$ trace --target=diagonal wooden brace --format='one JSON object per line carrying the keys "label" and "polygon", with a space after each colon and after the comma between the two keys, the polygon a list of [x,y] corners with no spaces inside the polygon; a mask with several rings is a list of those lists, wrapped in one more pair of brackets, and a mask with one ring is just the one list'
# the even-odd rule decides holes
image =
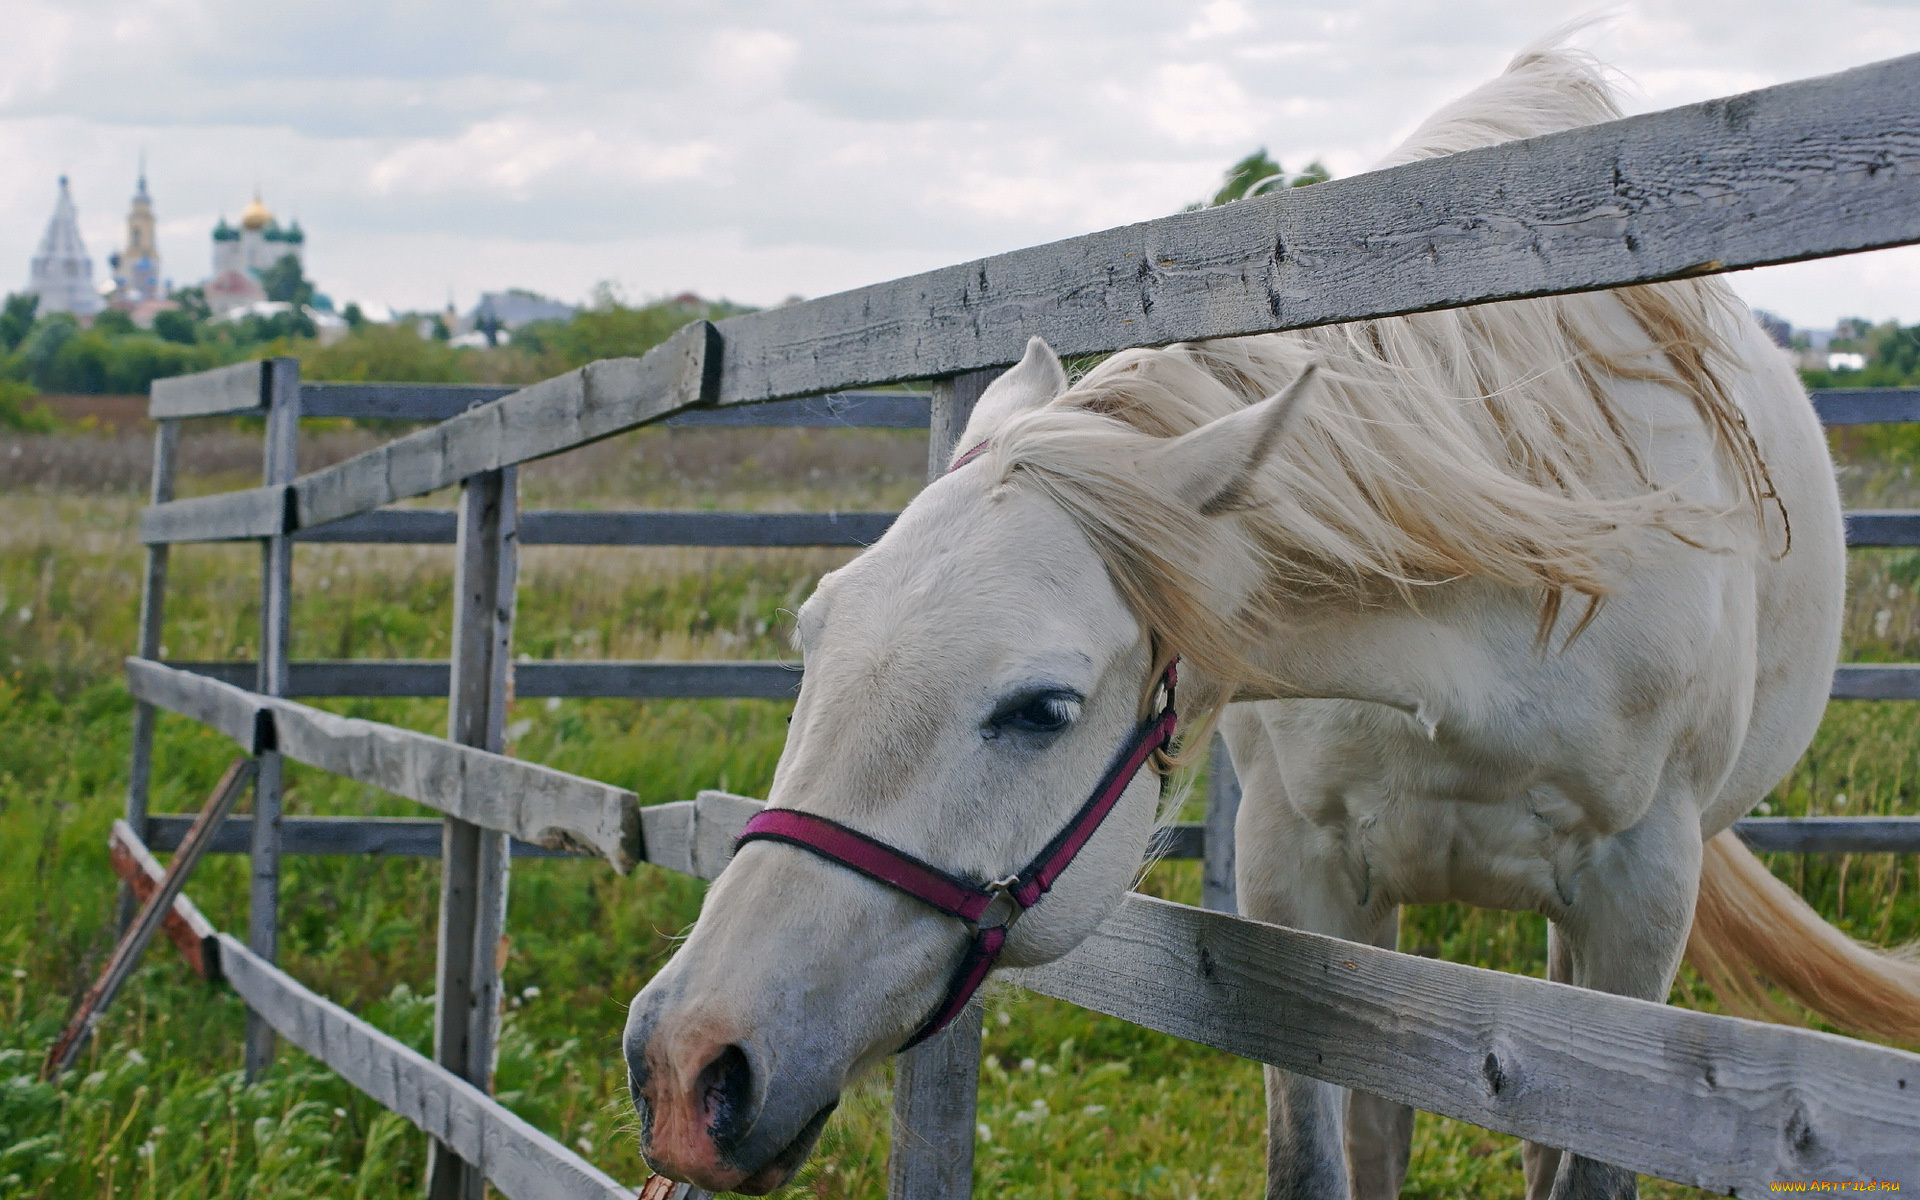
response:
{"label": "diagonal wooden brace", "polygon": [[[179,949],[197,975],[213,984],[221,980],[219,962],[217,932],[209,921],[183,892],[175,900],[163,920],[162,930]],[[144,903],[155,893],[165,876],[165,869],[125,820],[115,820],[109,840],[110,864],[115,874],[127,884],[137,903]]]}
{"label": "diagonal wooden brace", "polygon": [[145,900],[137,917],[121,938],[100,977],[84,997],[63,1032],[50,1049],[41,1076],[51,1081],[70,1067],[121,986],[131,974],[145,948],[172,909],[192,871],[211,844],[213,836],[253,778],[257,768],[255,759],[241,756],[230,765],[178,849],[158,885]]}

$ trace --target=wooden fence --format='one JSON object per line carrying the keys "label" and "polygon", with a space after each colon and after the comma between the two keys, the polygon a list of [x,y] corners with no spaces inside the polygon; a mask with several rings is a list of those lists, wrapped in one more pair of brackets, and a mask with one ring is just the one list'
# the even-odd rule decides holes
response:
{"label": "wooden fence", "polygon": [[[519,513],[516,465],[651,423],[928,426],[930,468],[944,464],[980,390],[1036,333],[1078,355],[1624,285],[1920,242],[1920,56],[1734,97],[1450,156],[977,261],[772,311],[688,326],[642,358],[602,361],[522,390],[301,383],[292,360],[251,363],[155,384],[153,501],[140,520],[150,559],[130,688],[138,700],[127,821],[116,830],[117,860],[129,875],[151,875],[145,847],[177,844],[182,820],[147,812],[154,714],[165,708],[212,725],[260,759],[254,815],[226,826],[214,849],[246,850],[252,861],[252,910],[244,944],[176,905],[175,939],[198,949],[249,1003],[248,1069],[266,1066],[276,1030],[433,1135],[432,1195],[477,1198],[484,1178],[512,1197],[629,1193],[488,1096],[500,1003],[495,957],[513,854],[577,854],[713,878],[756,801],[717,793],[644,809],[628,791],[501,755],[507,696],[790,696],[797,663],[511,663],[518,544],[860,545],[885,528],[891,514]],[[1022,986],[1224,1050],[1686,1184],[1745,1194],[1784,1179],[1901,1179],[1920,1166],[1920,1057],[1828,1035],[1711,1016],[1405,955],[1133,896],[1083,945],[1057,964],[1005,974]],[[435,853],[443,859],[436,1029],[432,1058],[413,1053],[274,967],[281,853]],[[295,542],[451,542],[458,562],[452,658],[446,662],[289,662],[286,645]],[[979,1035],[978,1011],[900,1060],[891,1194],[917,1198],[968,1195]],[[257,540],[265,568],[258,663],[158,662],[169,544]],[[266,417],[262,487],[190,500],[172,498],[179,422],[240,412]],[[437,808],[440,821],[283,818],[278,797],[285,756]],[[1760,849],[1920,850],[1915,819],[1741,822],[1740,833]],[[300,477],[293,454],[301,416],[374,416],[433,424],[337,465]],[[1207,822],[1163,834],[1165,850],[1205,856],[1209,906],[1230,910],[1232,777],[1218,756]],[[447,738],[336,716],[297,702],[297,695],[449,695]],[[1828,424],[1920,419],[1920,395],[1835,391],[1816,401]],[[1835,698],[1920,699],[1920,664],[1837,668]],[[1920,513],[1851,513],[1851,545],[1920,545]],[[452,513],[381,507],[457,484],[462,501]],[[930,379],[930,395],[825,392]]]}

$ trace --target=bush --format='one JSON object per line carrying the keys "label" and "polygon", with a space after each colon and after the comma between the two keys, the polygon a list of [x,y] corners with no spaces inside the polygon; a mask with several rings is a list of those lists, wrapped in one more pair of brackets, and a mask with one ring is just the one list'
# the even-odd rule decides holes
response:
{"label": "bush", "polygon": [[164,310],[155,315],[153,330],[155,334],[164,340],[184,345],[195,345],[200,339],[196,321],[191,314],[183,310]]}
{"label": "bush", "polygon": [[463,368],[461,352],[440,341],[420,338],[410,324],[386,325],[363,323],[334,345],[301,349],[302,378],[332,381],[430,382],[441,383],[466,382],[470,376]]}
{"label": "bush", "polygon": [[58,425],[57,417],[44,404],[37,401],[38,391],[32,385],[14,380],[0,379],[0,431],[19,433],[42,433],[54,431]]}
{"label": "bush", "polygon": [[[33,381],[44,389],[63,392],[132,394],[146,392],[154,379],[201,371],[220,364],[224,359],[216,347],[181,345],[144,332],[115,338],[96,330],[76,331],[58,338],[52,353],[40,358],[29,352]],[[38,329],[28,343],[31,348],[40,335]]]}
{"label": "bush", "polygon": [[513,332],[510,346],[530,353],[556,373],[604,358],[639,356],[663,341],[694,318],[714,320],[752,310],[723,301],[694,305],[665,301],[636,308],[627,306],[604,287],[597,293],[594,305],[576,314],[570,321],[534,321]]}

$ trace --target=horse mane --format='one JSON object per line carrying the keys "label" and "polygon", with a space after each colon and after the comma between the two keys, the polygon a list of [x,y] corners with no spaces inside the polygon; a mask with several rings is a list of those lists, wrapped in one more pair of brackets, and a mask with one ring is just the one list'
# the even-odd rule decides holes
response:
{"label": "horse mane", "polygon": [[[1729,289],[1718,280],[1688,280],[1596,293],[1520,301],[1115,354],[1056,400],[1008,423],[987,453],[1004,485],[1038,487],[1073,516],[1102,556],[1120,591],[1160,645],[1174,648],[1231,692],[1239,684],[1285,685],[1256,677],[1246,653],[1281,608],[1305,598],[1369,605],[1446,581],[1476,577],[1540,591],[1543,646],[1570,595],[1587,601],[1574,637],[1592,617],[1645,530],[1655,528],[1702,548],[1725,548],[1730,511],[1682,498],[1672,480],[1654,481],[1608,397],[1608,385],[1625,380],[1659,384],[1686,398],[1706,426],[1763,541],[1767,504],[1778,505],[1763,459],[1725,382],[1737,369],[1733,340],[1745,316]],[[1547,44],[1523,51],[1501,76],[1434,114],[1382,162],[1387,165],[1615,118],[1621,114],[1597,63],[1584,55]],[[1160,494],[1135,466],[1156,445],[1273,394],[1317,361],[1321,380],[1234,521],[1207,520]],[[1218,579],[1223,562],[1261,573],[1252,584]]]}

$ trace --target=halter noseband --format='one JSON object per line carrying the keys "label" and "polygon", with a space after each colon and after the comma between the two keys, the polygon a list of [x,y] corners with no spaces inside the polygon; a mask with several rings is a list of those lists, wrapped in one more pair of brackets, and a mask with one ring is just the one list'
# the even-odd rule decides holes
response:
{"label": "halter noseband", "polygon": [[1042,898],[1091,838],[1148,759],[1171,740],[1178,720],[1175,708],[1176,661],[1169,663],[1161,680],[1166,699],[1158,714],[1144,720],[1120,751],[1082,807],[1022,870],[1001,880],[985,883],[949,872],[861,832],[819,815],[784,808],[763,810],[747,823],[734,846],[757,840],[784,842],[809,851],[972,925],[975,932],[936,1011],[900,1049],[908,1049],[943,1029],[957,1016],[985,980],[1003,948],[1013,922]]}

